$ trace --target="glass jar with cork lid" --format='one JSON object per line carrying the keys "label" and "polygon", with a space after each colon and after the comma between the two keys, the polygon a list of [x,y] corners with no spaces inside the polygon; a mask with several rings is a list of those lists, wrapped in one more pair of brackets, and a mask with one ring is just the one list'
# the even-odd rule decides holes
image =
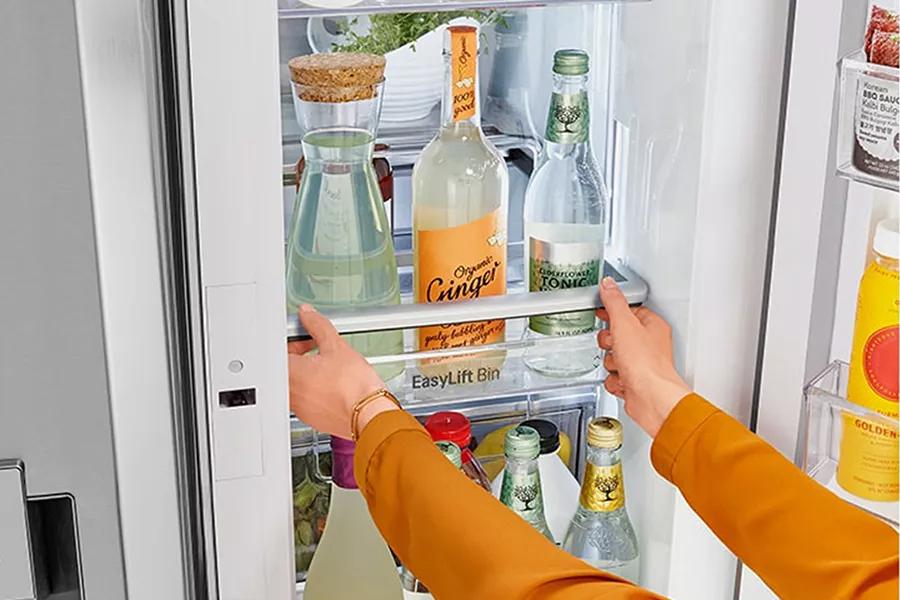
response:
{"label": "glass jar with cork lid", "polygon": [[[286,280],[288,311],[296,311],[301,304],[308,303],[321,310],[349,307],[400,304],[400,288],[390,227],[372,161],[382,99],[385,58],[371,54],[342,53],[302,56],[289,60],[295,113],[301,129],[304,164],[287,239]],[[346,335],[345,339],[359,352],[368,357],[400,354],[403,350],[402,331],[386,333]],[[387,381],[403,372],[403,362],[381,363],[375,369]]]}

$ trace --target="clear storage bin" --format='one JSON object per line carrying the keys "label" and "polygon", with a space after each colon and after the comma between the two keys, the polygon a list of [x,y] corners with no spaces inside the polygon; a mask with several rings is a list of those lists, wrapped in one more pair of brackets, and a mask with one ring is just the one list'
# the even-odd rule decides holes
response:
{"label": "clear storage bin", "polygon": [[837,157],[837,173],[846,178],[894,191],[898,190],[898,169],[900,153],[900,126],[898,122],[898,85],[900,81],[900,72],[897,68],[869,63],[861,49],[843,57],[839,63],[840,87]]}
{"label": "clear storage bin", "polygon": [[900,427],[897,420],[889,418],[852,403],[846,399],[847,382],[849,366],[842,361],[835,361],[807,385],[804,392],[804,412],[798,444],[798,461],[807,474],[843,499],[896,525],[898,521],[898,501],[880,501],[864,498],[847,491],[838,481],[838,471],[841,467],[842,453],[847,468],[849,461],[859,461],[859,447],[844,443],[845,427],[849,424],[863,425],[868,430],[878,430],[897,447],[897,433]]}

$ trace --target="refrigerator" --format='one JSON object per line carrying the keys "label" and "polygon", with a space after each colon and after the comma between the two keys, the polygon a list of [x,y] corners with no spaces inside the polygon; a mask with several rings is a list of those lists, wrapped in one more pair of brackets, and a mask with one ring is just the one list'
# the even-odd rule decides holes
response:
{"label": "refrigerator", "polygon": [[[602,388],[602,370],[571,380],[542,379],[523,368],[519,340],[525,317],[573,307],[557,296],[534,303],[525,295],[522,265],[522,200],[539,149],[550,97],[550,66],[556,48],[581,47],[591,54],[590,104],[592,146],[609,189],[606,260],[631,300],[657,310],[672,326],[677,367],[697,392],[756,431],[799,465],[807,464],[803,387],[834,360],[848,360],[856,289],[874,221],[897,212],[897,193],[837,176],[841,57],[861,45],[866,8],[858,2],[775,1],[365,0],[338,8],[291,0],[55,0],[39,3],[12,1],[0,8],[0,55],[6,98],[0,109],[3,216],[0,231],[4,284],[0,411],[0,527],[15,533],[0,542],[0,598],[273,600],[302,597],[303,564],[314,548],[295,539],[294,486],[327,470],[326,440],[289,414],[286,341],[300,331],[285,307],[285,235],[294,197],[299,146],[286,62],[316,49],[341,24],[375,14],[480,10],[513,14],[514,32],[484,27],[481,71],[483,127],[510,167],[509,295],[476,317],[508,318],[507,359],[500,375],[476,386],[429,392],[410,384],[418,357],[410,340],[415,327],[472,320],[474,308],[464,303],[423,308],[410,304],[410,179],[412,163],[439,126],[434,102],[420,118],[382,121],[378,141],[393,169],[393,198],[388,202],[405,304],[336,319],[341,332],[402,326],[407,331],[407,376],[394,391],[418,418],[439,410],[459,410],[471,418],[476,438],[531,416],[551,419],[573,440],[569,466],[577,476],[583,468],[586,423],[596,414],[618,416],[624,425],[623,463],[628,511],[640,541],[640,584],[676,599],[767,598],[775,596],[723,546],[649,462],[650,440]],[[504,110],[487,111],[490,96],[507,101]],[[576,299],[579,309],[596,304],[588,293]]]}

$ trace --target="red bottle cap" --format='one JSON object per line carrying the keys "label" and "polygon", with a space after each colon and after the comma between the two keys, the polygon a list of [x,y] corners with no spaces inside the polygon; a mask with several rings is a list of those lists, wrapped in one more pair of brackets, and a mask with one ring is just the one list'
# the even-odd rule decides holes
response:
{"label": "red bottle cap", "polygon": [[425,427],[434,441],[450,441],[454,443],[462,449],[464,453],[468,447],[471,440],[471,425],[469,420],[461,413],[449,411],[436,412],[428,418],[425,423]]}

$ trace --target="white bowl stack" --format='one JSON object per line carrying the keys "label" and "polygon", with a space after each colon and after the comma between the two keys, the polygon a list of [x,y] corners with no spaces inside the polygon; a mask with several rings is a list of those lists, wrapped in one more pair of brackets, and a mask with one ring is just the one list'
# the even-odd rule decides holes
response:
{"label": "white bowl stack", "polygon": [[[444,31],[447,25],[443,25],[416,40],[386,54],[385,83],[381,119],[385,122],[405,122],[419,120],[428,116],[441,98],[444,73],[442,51]],[[333,43],[341,38],[329,37],[320,18],[312,18],[308,26],[308,39],[314,52],[329,52]],[[457,24],[478,25],[477,21],[465,18],[451,20],[450,25]],[[367,19],[361,17],[356,25],[363,30],[368,25]]]}

